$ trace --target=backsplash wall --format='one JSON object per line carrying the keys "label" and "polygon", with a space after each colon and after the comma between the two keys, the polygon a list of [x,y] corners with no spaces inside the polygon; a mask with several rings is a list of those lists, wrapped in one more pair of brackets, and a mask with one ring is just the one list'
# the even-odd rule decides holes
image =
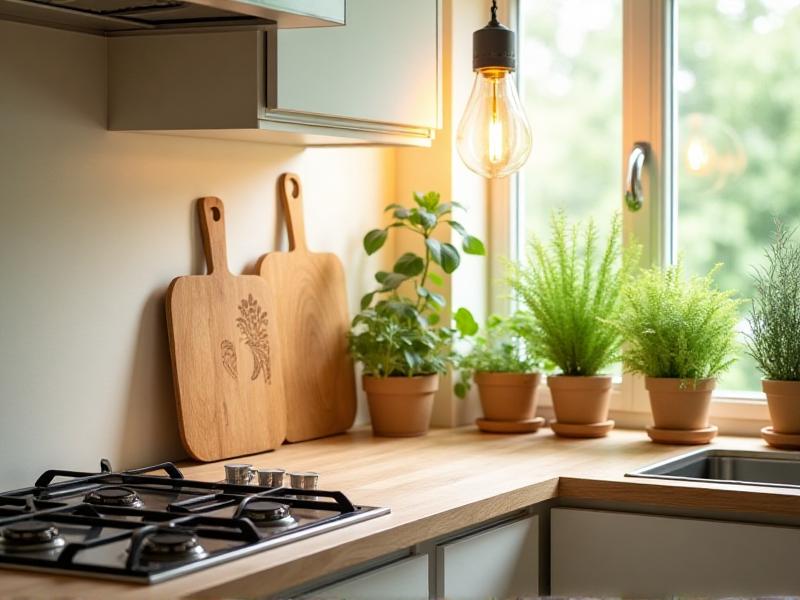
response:
{"label": "backsplash wall", "polygon": [[[0,489],[28,486],[41,471],[51,466],[96,471],[100,457],[110,458],[115,468],[132,467],[185,456],[178,439],[164,312],[164,293],[173,276],[205,272],[195,204],[197,197],[217,194],[226,204],[229,268],[234,274],[250,270],[263,252],[285,247],[282,216],[277,209],[276,179],[284,171],[298,172],[304,183],[307,234],[313,250],[335,252],[346,265],[350,310],[356,311],[359,296],[371,286],[371,273],[381,266],[378,257],[365,258],[360,244],[363,233],[383,219],[382,206],[394,200],[395,152],[389,149],[304,149],[249,143],[106,131],[106,43],[104,38],[0,21],[0,174],[2,205],[0,220],[0,393],[1,419]],[[358,419],[364,420],[363,398]]]}

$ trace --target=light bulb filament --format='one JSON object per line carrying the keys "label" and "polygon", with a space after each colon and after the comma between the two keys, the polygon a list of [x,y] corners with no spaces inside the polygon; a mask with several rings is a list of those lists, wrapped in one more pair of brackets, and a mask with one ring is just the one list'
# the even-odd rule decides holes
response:
{"label": "light bulb filament", "polygon": [[500,118],[498,108],[498,84],[496,78],[492,83],[491,115],[489,125],[489,141],[488,158],[491,163],[496,164],[501,162],[504,157],[504,137],[503,124]]}

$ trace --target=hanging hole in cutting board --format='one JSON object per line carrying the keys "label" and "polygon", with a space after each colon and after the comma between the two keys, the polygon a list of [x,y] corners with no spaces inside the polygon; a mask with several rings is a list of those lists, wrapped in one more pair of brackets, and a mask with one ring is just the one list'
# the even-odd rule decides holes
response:
{"label": "hanging hole in cutting board", "polygon": [[211,208],[212,216],[213,220],[216,222],[220,221],[221,217],[221,212],[219,208],[217,207],[213,207]]}
{"label": "hanging hole in cutting board", "polygon": [[292,178],[291,181],[292,186],[292,190],[291,194],[293,198],[297,199],[299,197],[300,193],[299,183],[296,178]]}

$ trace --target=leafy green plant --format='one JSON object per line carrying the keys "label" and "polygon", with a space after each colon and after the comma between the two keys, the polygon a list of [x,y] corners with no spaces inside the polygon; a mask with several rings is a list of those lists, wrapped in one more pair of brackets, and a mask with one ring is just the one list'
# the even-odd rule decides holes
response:
{"label": "leafy green plant", "polygon": [[621,334],[626,344],[622,362],[626,371],[652,377],[689,379],[693,380],[716,377],[733,365],[736,348],[736,327],[738,320],[738,308],[743,301],[732,299],[733,292],[715,290],[713,278],[721,265],[717,265],[704,277],[695,276],[684,278],[680,259],[678,264],[664,268],[654,267],[642,270],[638,278],[629,282],[623,289],[623,307],[618,317],[611,323]]}
{"label": "leafy green plant", "polygon": [[353,320],[347,343],[351,355],[364,366],[364,374],[377,377],[410,376],[445,372],[452,360],[451,343],[455,332],[452,328],[439,325],[445,297],[434,289],[444,285],[444,276],[454,273],[462,259],[458,249],[448,242],[442,242],[433,235],[443,226],[447,226],[461,236],[462,249],[466,254],[485,255],[485,247],[479,239],[469,234],[461,224],[451,218],[454,208],[465,208],[456,202],[443,202],[436,191],[423,195],[415,193],[413,197],[415,205],[409,208],[398,204],[390,204],[385,211],[392,211],[393,221],[386,228],[369,231],[362,242],[369,256],[382,248],[393,228],[412,231],[421,241],[421,253],[407,252],[397,259],[391,272],[380,271],[374,275],[379,287],[361,298],[361,311]]}
{"label": "leafy green plant", "polygon": [[752,278],[755,290],[748,319],[751,331],[747,340],[747,351],[755,360],[758,368],[766,379],[782,381],[800,381],[800,246],[791,241],[795,230],[787,231],[780,222],[776,222],[776,230],[772,243],[765,251],[766,265],[755,268]]}
{"label": "leafy green plant", "polygon": [[533,322],[531,345],[534,354],[554,363],[565,376],[593,376],[618,360],[621,341],[618,330],[604,322],[603,318],[614,318],[619,312],[622,285],[629,279],[639,255],[639,245],[632,244],[623,249],[621,245],[621,216],[614,215],[608,239],[600,254],[597,228],[591,219],[583,230],[579,223],[568,225],[564,211],[554,211],[550,219],[551,238],[548,244],[535,237],[530,241],[525,264],[510,263],[508,279],[511,289],[531,313]]}
{"label": "leafy green plant", "polygon": [[459,370],[459,379],[453,388],[457,396],[464,398],[471,387],[471,381],[475,372],[510,373],[529,373],[543,368],[543,361],[536,358],[531,347],[531,342],[534,338],[534,326],[530,314],[523,311],[516,311],[507,317],[492,315],[488,318],[484,334],[478,334],[479,327],[468,310],[461,308],[455,315],[457,328],[462,337],[471,342],[469,350],[456,355],[455,362]]}

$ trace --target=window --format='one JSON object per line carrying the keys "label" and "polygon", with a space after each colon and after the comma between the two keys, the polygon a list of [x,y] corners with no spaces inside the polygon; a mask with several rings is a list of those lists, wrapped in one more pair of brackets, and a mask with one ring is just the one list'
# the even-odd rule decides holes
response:
{"label": "window", "polygon": [[[677,98],[677,118],[673,123],[673,134],[676,138],[677,191],[677,250],[682,253],[687,271],[704,274],[718,262],[724,263],[716,279],[724,289],[737,289],[744,298],[751,297],[750,265],[758,264],[774,228],[773,215],[778,215],[790,228],[800,222],[800,190],[795,179],[800,171],[800,84],[796,78],[800,68],[797,42],[800,31],[800,0],[730,0],[706,1],[680,0],[677,4],[677,64],[672,84]],[[760,391],[760,379],[753,360],[744,353],[728,374],[718,382],[723,391]],[[746,331],[745,306],[740,330]]]}
{"label": "window", "polygon": [[554,208],[563,208],[571,219],[592,217],[606,231],[611,216],[619,207],[619,176],[622,166],[622,0],[542,0],[522,1],[520,13],[520,67],[519,71],[521,98],[533,126],[534,147],[548,151],[533,151],[520,175],[521,233],[532,232],[542,236],[548,234],[548,216]]}
{"label": "window", "polygon": [[[645,260],[666,265],[681,255],[688,273],[704,274],[718,262],[725,263],[716,278],[720,287],[737,290],[745,299],[750,295],[749,266],[759,262],[774,226],[773,215],[779,216],[790,228],[800,224],[800,187],[793,181],[800,169],[800,86],[795,75],[800,69],[796,40],[800,31],[800,0],[518,0],[516,27],[520,34],[519,85],[533,130],[534,145],[531,157],[512,188],[516,193],[516,248],[522,247],[527,233],[545,234],[549,210],[562,205],[570,217],[607,223],[613,210],[622,210],[626,230],[645,243]],[[716,419],[767,419],[766,409],[761,400],[759,374],[743,351],[734,369],[720,381],[713,410]],[[623,206],[624,167],[634,141],[650,143],[645,180],[646,199],[642,210],[633,213]],[[613,406],[635,412],[649,409],[641,380],[625,376]],[[741,332],[747,328],[742,308]]]}

